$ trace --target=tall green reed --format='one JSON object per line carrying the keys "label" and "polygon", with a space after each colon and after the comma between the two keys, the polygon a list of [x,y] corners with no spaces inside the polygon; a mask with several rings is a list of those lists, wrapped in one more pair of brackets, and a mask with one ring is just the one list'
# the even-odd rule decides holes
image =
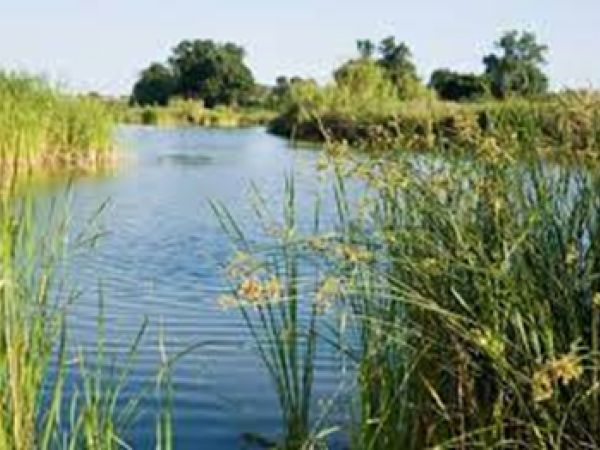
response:
{"label": "tall green reed", "polygon": [[[313,393],[317,338],[317,321],[322,312],[317,302],[307,302],[306,298],[313,298],[317,288],[314,281],[320,277],[321,268],[312,268],[309,274],[304,269],[304,252],[307,247],[306,239],[302,237],[296,195],[294,177],[288,177],[285,184],[281,217],[273,212],[271,206],[255,187],[253,202],[257,228],[261,237],[257,238],[255,233],[245,233],[236,219],[224,205],[212,202],[213,210],[234,244],[236,255],[225,269],[225,274],[231,285],[231,294],[220,299],[225,307],[238,307],[248,327],[262,361],[267,369],[276,391],[282,416],[283,434],[273,445],[279,448],[294,449],[318,445],[321,439],[318,430],[314,428]],[[315,221],[312,228],[315,233],[319,231],[319,203],[315,208]]]}
{"label": "tall green reed", "polygon": [[598,327],[597,314],[599,261],[598,240],[598,177],[584,165],[557,166],[538,158],[514,160],[507,149],[499,153],[492,147],[473,160],[404,159],[361,162],[355,172],[366,178],[374,193],[368,223],[355,221],[355,230],[362,230],[363,239],[370,240],[379,264],[363,268],[352,281],[352,312],[360,335],[359,360],[360,419],[356,422],[357,448],[491,447],[500,446],[535,448],[576,448],[597,446],[597,373]]}
{"label": "tall green reed", "polygon": [[[243,251],[241,276],[232,289],[277,387],[283,411],[289,408],[298,393],[277,350],[287,357],[295,355],[294,339],[282,339],[282,331],[289,328],[272,321],[273,313],[282,311],[298,325],[302,315],[314,324],[314,355],[322,345],[338,350],[354,367],[353,415],[344,428],[353,448],[368,449],[407,448],[599,448],[600,440],[598,420],[600,292],[600,180],[591,164],[575,155],[565,164],[555,163],[534,150],[524,151],[520,146],[504,147],[489,139],[474,153],[449,157],[447,153],[434,153],[427,156],[377,154],[365,155],[336,150],[330,160],[338,218],[333,230],[314,229],[314,237],[301,238],[296,234],[279,241],[279,255],[292,255],[308,278],[303,282],[316,288],[293,303],[275,301],[269,293],[268,274],[277,273],[260,255],[263,250],[244,238],[244,233],[223,207],[216,211]],[[332,330],[330,319],[309,312],[326,291],[340,320]],[[287,448],[301,448],[309,438],[291,441]],[[328,279],[319,287],[324,272]]]}
{"label": "tall green reed", "polygon": [[[102,301],[99,307],[97,344],[95,348],[74,352],[69,342],[68,314],[78,294],[66,277],[64,266],[66,254],[76,251],[90,252],[86,243],[95,240],[84,232],[70,248],[65,247],[66,237],[70,231],[68,211],[53,206],[48,214],[40,215],[39,205],[30,194],[5,189],[0,193],[0,448],[9,450],[90,448],[99,450],[130,448],[126,441],[131,425],[139,413],[139,402],[152,386],[152,380],[137,393],[129,392],[125,397],[125,390],[146,325],[142,326],[138,335],[124,359],[112,360],[105,348],[106,338]],[[159,386],[166,386],[171,364],[170,360],[160,372],[164,375]],[[167,428],[169,418],[165,415],[157,425],[157,432]],[[161,440],[157,448],[170,448],[169,437],[157,436]]]}
{"label": "tall green reed", "polygon": [[57,169],[65,166],[86,169],[108,162],[112,155],[112,137],[114,119],[111,111],[99,101],[84,97],[77,97],[64,92],[43,79],[24,75],[0,72],[0,169],[4,172],[18,166],[22,169]]}

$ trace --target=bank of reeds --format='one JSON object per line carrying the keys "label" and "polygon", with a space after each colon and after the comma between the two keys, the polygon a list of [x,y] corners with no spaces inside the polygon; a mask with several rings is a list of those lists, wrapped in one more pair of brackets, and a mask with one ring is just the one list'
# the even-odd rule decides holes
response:
{"label": "bank of reeds", "polygon": [[487,141],[492,139],[501,147],[521,148],[561,154],[577,152],[596,157],[600,148],[600,94],[590,91],[566,92],[537,99],[510,99],[502,101],[490,100],[461,104],[430,99],[391,102],[373,95],[360,103],[361,95],[348,97],[346,102],[329,100],[329,96],[304,94],[300,91],[283,113],[270,124],[270,131],[276,134],[300,140],[323,142],[328,139],[339,142],[344,141],[355,147],[370,150],[392,149],[421,151],[430,150],[457,150],[476,151]]}
{"label": "bank of reeds", "polygon": [[127,124],[162,126],[192,126],[222,128],[230,128],[260,126],[264,126],[274,117],[274,113],[267,110],[243,108],[219,107],[211,109],[204,107],[201,102],[189,100],[174,100],[164,107],[154,106],[140,107],[136,106],[120,109],[120,120]]}
{"label": "bank of reeds", "polygon": [[91,98],[77,97],[66,93],[40,78],[24,75],[0,72],[0,171],[4,172],[12,170],[19,166],[21,171],[32,170],[52,170],[65,167],[73,167],[83,169],[93,168],[108,162],[113,158],[113,116],[107,107],[100,102]]}
{"label": "bank of reeds", "polygon": [[[272,269],[264,252],[238,241],[246,263],[229,302],[241,306],[258,343],[274,380],[285,379],[293,366],[271,361],[288,361],[284,356],[296,352],[310,359],[302,364],[314,375],[312,362],[322,347],[333,349],[351,365],[351,418],[339,423],[339,431],[355,449],[489,448],[558,449],[600,448],[600,177],[578,158],[569,165],[554,165],[532,150],[524,157],[521,147],[499,147],[490,141],[469,158],[448,156],[444,153],[415,156],[356,158],[344,152],[331,160],[338,219],[334,227],[305,237],[294,223],[277,234],[288,237],[277,254],[284,267],[298,267],[297,273],[315,273],[291,303],[287,296],[273,298],[261,281],[273,279],[289,287],[290,277]],[[294,325],[280,328],[270,309],[281,308]],[[311,352],[291,336],[317,336]],[[277,390],[287,397],[295,392],[292,384],[276,382]],[[303,448],[299,441],[282,439],[282,448]],[[304,426],[306,443],[320,433]],[[228,219],[226,228],[239,237],[241,231]],[[314,316],[310,310],[329,308],[328,314]],[[291,402],[281,401],[282,411],[292,411]],[[354,201],[357,188],[362,199]]]}
{"label": "bank of reeds", "polygon": [[[127,354],[118,361],[107,351],[102,302],[99,302],[98,329],[98,343],[95,348],[77,349],[69,341],[69,310],[79,293],[69,281],[65,267],[67,254],[90,251],[87,243],[94,238],[88,234],[66,238],[69,233],[68,212],[54,207],[41,216],[39,205],[28,195],[11,191],[10,186],[0,192],[0,448],[8,450],[31,450],[78,449],[107,450],[129,448],[129,429],[139,413],[139,399],[153,389],[153,379],[141,388],[137,397],[129,383],[129,373],[133,366],[138,347],[147,326],[141,324],[140,333]],[[166,408],[157,419],[157,448],[170,448],[170,436],[164,435],[170,424]],[[158,381],[159,387],[167,384],[170,361],[166,361]]]}

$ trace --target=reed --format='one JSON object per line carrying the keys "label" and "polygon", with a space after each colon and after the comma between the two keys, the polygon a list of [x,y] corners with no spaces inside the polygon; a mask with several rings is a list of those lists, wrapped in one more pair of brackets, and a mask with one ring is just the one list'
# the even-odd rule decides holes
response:
{"label": "reed", "polygon": [[491,151],[483,157],[466,161],[417,160],[380,164],[360,169],[376,186],[378,194],[371,216],[379,235],[374,239],[372,225],[354,223],[382,263],[364,268],[352,283],[355,288],[350,305],[363,346],[357,349],[361,414],[357,424],[357,448],[472,448],[476,447],[559,448],[598,448],[598,322],[597,317],[599,260],[598,176],[586,166],[552,166],[539,159],[518,161]]}
{"label": "reed", "polygon": [[[81,235],[81,239],[70,240],[74,247],[65,248],[65,235],[69,233],[68,214],[57,208],[41,217],[39,207],[29,194],[3,189],[0,195],[0,448],[10,450],[87,448],[101,450],[128,448],[128,432],[139,411],[138,402],[152,385],[150,379],[147,386],[123,401],[123,390],[127,385],[140,341],[145,332],[144,324],[125,359],[113,360],[106,347],[102,301],[99,306],[97,347],[84,350],[75,349],[69,344],[68,309],[78,293],[67,280],[64,269],[65,253],[77,251],[88,252],[89,234]],[[169,439],[160,437],[160,448],[171,448]],[[168,425],[164,417],[158,425],[157,433]],[[169,369],[166,364],[163,373],[168,373]]]}
{"label": "reed", "polygon": [[[283,434],[276,437],[249,436],[252,442],[262,442],[266,446],[286,449],[313,448],[321,442],[314,412],[313,388],[315,369],[318,319],[322,312],[317,303],[308,303],[304,300],[317,292],[322,270],[317,267],[307,270],[303,263],[306,244],[298,234],[299,211],[296,204],[294,178],[286,179],[284,200],[280,215],[274,212],[271,205],[260,194],[258,190],[254,189],[255,230],[246,234],[238,224],[233,214],[222,204],[212,203],[214,212],[234,244],[235,257],[223,270],[231,288],[231,293],[220,298],[221,305],[226,308],[238,308],[242,315],[253,339],[256,350],[267,370],[277,394],[282,420]],[[313,232],[318,232],[319,226],[317,220],[312,227]],[[313,213],[319,218],[319,204]]]}
{"label": "reed", "polygon": [[69,95],[42,79],[25,75],[0,72],[0,167],[3,172],[14,170],[16,166],[20,167],[21,172],[42,169],[48,170],[65,167],[91,168],[110,161],[113,155],[113,113],[100,101],[89,98]]}
{"label": "reed", "polygon": [[[277,349],[290,356],[298,343],[281,337],[284,328],[272,322],[273,312],[284,308],[286,318],[296,313],[294,324],[311,323],[307,330],[315,336],[314,349],[303,354],[314,357],[324,348],[335,349],[350,365],[352,415],[338,427],[353,449],[415,448],[600,448],[599,404],[600,244],[600,180],[592,164],[574,154],[567,165],[550,162],[532,147],[528,152],[520,145],[502,147],[490,138],[475,153],[450,157],[446,151],[424,155],[357,154],[335,145],[328,163],[319,162],[319,169],[331,168],[326,179],[333,180],[338,220],[329,228],[301,238],[297,225],[292,238],[282,241],[279,252],[297,261],[296,272],[306,274],[305,287],[293,303],[273,299],[262,282],[279,273],[261,257],[261,249],[240,238],[236,240],[251,271],[235,283],[232,289],[275,382],[283,411],[291,410],[287,400],[299,392],[287,380],[288,365],[272,363],[281,360]],[[323,430],[311,430],[303,442],[283,440],[285,448],[307,448]],[[244,236],[239,225],[221,210],[220,215],[233,236]],[[335,318],[310,312],[323,306],[324,297]],[[515,132],[535,133],[536,128],[525,121]],[[284,427],[291,427],[290,415],[283,414]],[[262,271],[259,278],[252,278],[255,269]],[[530,134],[522,141],[537,142]]]}
{"label": "reed", "polygon": [[166,107],[130,107],[121,111],[119,117],[122,122],[130,124],[161,126],[192,126],[222,128],[233,128],[259,126],[264,126],[274,117],[275,113],[262,109],[219,107],[213,109],[205,108],[200,101],[186,100],[172,100]]}
{"label": "reed", "polygon": [[589,91],[565,92],[536,99],[514,98],[502,101],[491,100],[462,104],[440,101],[433,98],[424,98],[408,101],[392,100],[386,94],[366,96],[345,94],[344,101],[338,99],[342,94],[338,92],[335,96],[316,91],[311,94],[301,90],[280,116],[271,122],[270,129],[272,133],[302,140],[347,142],[355,147],[367,150],[410,150],[414,151],[455,150],[476,152],[486,141],[493,139],[502,147],[511,148],[520,147],[526,152],[534,148],[539,151],[556,155],[583,153],[597,159],[600,140],[600,97],[597,92]]}

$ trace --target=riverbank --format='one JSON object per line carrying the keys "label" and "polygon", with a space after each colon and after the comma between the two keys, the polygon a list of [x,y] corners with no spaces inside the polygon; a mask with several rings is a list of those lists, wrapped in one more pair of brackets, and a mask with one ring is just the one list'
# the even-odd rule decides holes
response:
{"label": "riverbank", "polygon": [[430,99],[399,102],[391,108],[366,108],[342,109],[332,103],[311,101],[298,97],[276,118],[269,124],[269,129],[273,134],[303,141],[322,142],[326,141],[339,142],[344,141],[355,147],[371,150],[383,150],[402,149],[419,151],[434,150],[446,151],[456,149],[477,152],[491,144],[500,148],[531,150],[581,152],[595,157],[600,149],[600,93],[588,91],[557,94],[538,99],[491,100],[471,103],[454,103]]}
{"label": "riverbank", "polygon": [[119,108],[118,113],[119,121],[126,124],[139,125],[168,126],[193,126],[223,128],[237,128],[257,126],[265,126],[275,118],[276,113],[270,110],[245,108],[219,107],[212,109],[206,108],[199,102],[177,100],[164,107],[152,106],[140,107],[136,106]]}
{"label": "riverbank", "polygon": [[113,116],[109,108],[95,99],[74,96],[69,94],[40,78],[24,75],[12,74],[0,72],[0,170],[7,172],[13,171],[48,170],[67,167],[86,168],[110,163],[113,159]]}

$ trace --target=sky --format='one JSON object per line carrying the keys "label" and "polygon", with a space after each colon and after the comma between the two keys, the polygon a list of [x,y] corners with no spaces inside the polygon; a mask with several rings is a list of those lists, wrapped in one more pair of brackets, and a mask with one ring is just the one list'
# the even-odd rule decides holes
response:
{"label": "sky", "polygon": [[3,0],[0,4],[0,67],[12,70],[23,70],[46,75],[79,91],[96,91],[107,94],[128,94],[140,71],[152,61],[163,61],[178,42],[185,39],[210,39],[235,42],[244,46],[248,53],[247,61],[259,81],[272,84],[278,75],[312,77],[324,82],[336,66],[354,55],[356,39],[368,38],[377,41],[392,34],[410,46],[421,74],[426,80],[434,68],[445,67],[466,71],[481,71],[481,58],[493,50],[493,44],[503,32],[512,29],[525,29],[535,32],[540,40],[550,47],[548,70],[554,88],[600,87],[600,0],[225,0]]}

